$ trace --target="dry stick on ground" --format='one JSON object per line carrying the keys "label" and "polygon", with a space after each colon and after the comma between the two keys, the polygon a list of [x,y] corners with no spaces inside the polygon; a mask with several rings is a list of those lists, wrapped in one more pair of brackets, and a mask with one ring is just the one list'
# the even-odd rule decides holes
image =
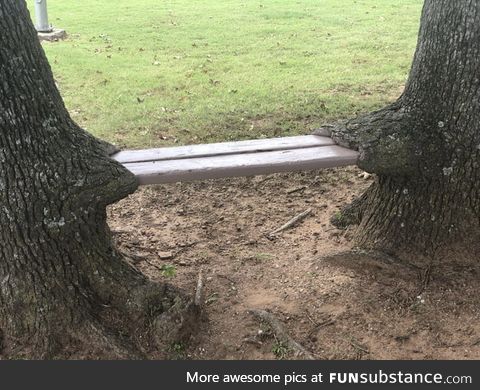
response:
{"label": "dry stick on ground", "polygon": [[272,236],[285,230],[295,225],[303,220],[312,213],[312,209],[310,208],[305,211],[299,214],[280,227],[276,229],[267,235]]}
{"label": "dry stick on ground", "polygon": [[199,307],[202,305],[203,288],[204,284],[203,277],[203,272],[201,269],[198,276],[196,291],[194,300],[194,304]]}
{"label": "dry stick on ground", "polygon": [[284,327],[278,319],[272,314],[266,311],[262,310],[254,309],[247,311],[259,320],[267,323],[271,328],[277,338],[283,342],[292,350],[298,355],[303,357],[308,360],[315,360],[315,357],[309,352],[301,345],[294,340],[287,332]]}
{"label": "dry stick on ground", "polygon": [[300,186],[302,187],[297,187],[289,190],[288,189],[287,194],[291,194],[302,191],[308,188],[307,186]]}
{"label": "dry stick on ground", "polygon": [[367,348],[359,343],[353,338],[347,341],[357,350],[367,354],[371,353],[370,352]]}

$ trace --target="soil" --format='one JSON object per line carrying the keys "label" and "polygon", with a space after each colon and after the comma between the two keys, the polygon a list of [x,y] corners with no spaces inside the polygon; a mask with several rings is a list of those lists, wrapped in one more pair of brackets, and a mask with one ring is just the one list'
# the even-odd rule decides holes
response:
{"label": "soil", "polygon": [[[189,344],[172,344],[168,352],[168,358],[207,359],[286,359],[297,357],[268,328],[248,313],[248,309],[264,309],[274,314],[293,338],[319,359],[480,359],[480,263],[460,261],[458,256],[415,266],[415,259],[399,262],[378,254],[349,254],[355,229],[339,230],[329,223],[329,218],[371,184],[372,178],[365,178],[357,168],[341,168],[330,170],[184,183],[145,187],[109,209],[109,223],[120,248],[140,270],[157,280],[167,280],[194,295],[200,269],[205,281],[203,302],[205,317]],[[300,223],[274,236],[267,234],[310,207],[313,212]]]}

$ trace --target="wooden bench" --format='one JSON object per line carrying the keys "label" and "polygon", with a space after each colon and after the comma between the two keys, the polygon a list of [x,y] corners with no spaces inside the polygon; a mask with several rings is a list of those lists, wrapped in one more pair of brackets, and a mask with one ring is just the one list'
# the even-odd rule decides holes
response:
{"label": "wooden bench", "polygon": [[257,175],[273,173],[316,169],[355,165],[358,157],[357,152],[335,145],[331,138],[315,135],[299,136],[253,140],[150,149],[121,151],[111,157],[115,159],[137,176],[141,185],[210,179],[228,177]]}

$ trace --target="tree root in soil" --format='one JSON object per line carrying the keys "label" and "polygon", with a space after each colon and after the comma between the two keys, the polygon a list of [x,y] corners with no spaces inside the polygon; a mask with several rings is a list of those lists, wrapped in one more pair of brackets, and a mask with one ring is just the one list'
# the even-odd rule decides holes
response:
{"label": "tree root in soil", "polygon": [[284,326],[274,315],[264,310],[252,309],[247,311],[257,319],[268,324],[277,338],[288,346],[294,352],[296,356],[302,357],[306,360],[315,360],[315,357],[289,335]]}

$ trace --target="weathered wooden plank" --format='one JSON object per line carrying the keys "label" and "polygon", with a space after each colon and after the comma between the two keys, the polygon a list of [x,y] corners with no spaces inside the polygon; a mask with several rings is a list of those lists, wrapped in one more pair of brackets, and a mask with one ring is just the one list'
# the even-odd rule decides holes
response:
{"label": "weathered wooden plank", "polygon": [[306,135],[304,136],[299,136],[265,139],[261,139],[230,142],[182,146],[151,149],[121,151],[112,157],[122,163],[127,163],[181,159],[234,154],[296,149],[334,145],[334,143],[331,138],[313,135]]}
{"label": "weathered wooden plank", "polygon": [[224,177],[247,176],[280,172],[308,170],[352,165],[356,164],[359,153],[339,146],[323,146],[321,147],[311,147],[302,149],[286,150],[228,155],[175,160],[130,163],[122,164],[137,176],[141,185],[220,178]]}

